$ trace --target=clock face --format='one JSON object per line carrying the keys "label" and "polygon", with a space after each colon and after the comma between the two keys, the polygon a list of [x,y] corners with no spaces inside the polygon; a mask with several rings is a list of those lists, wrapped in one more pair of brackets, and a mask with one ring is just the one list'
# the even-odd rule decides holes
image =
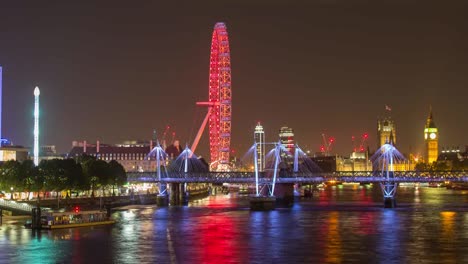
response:
{"label": "clock face", "polygon": [[430,133],[429,137],[432,139],[435,139],[436,138],[436,134],[434,133]]}
{"label": "clock face", "polygon": [[428,134],[426,132],[425,134],[425,139],[429,138],[428,137]]}

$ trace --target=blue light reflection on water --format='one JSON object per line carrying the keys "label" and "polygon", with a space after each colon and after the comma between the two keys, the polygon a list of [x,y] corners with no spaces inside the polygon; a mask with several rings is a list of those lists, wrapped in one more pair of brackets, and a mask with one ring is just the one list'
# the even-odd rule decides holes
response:
{"label": "blue light reflection on water", "polygon": [[86,262],[101,263],[294,263],[302,262],[327,263],[351,262],[360,263],[406,263],[414,261],[433,263],[460,263],[468,259],[468,215],[467,194],[453,190],[408,187],[399,189],[397,209],[383,209],[380,190],[361,186],[345,186],[326,189],[315,194],[312,199],[299,201],[290,209],[279,209],[268,212],[253,212],[248,209],[247,197],[219,195],[192,203],[189,207],[147,208],[126,210],[114,213],[117,223],[114,227],[98,227],[57,230],[34,233],[23,228],[20,224],[6,223],[0,227],[0,263],[64,263],[82,263]]}

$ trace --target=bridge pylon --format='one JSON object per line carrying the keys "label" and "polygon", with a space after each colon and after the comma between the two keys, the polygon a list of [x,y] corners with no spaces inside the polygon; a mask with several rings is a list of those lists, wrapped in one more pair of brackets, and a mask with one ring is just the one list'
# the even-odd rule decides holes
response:
{"label": "bridge pylon", "polygon": [[[398,185],[399,184],[394,181],[386,179],[388,180],[385,181],[380,183],[380,186],[383,193],[384,203],[384,207],[387,208],[395,208],[396,206],[396,192]],[[394,172],[390,173],[393,174],[393,173]]]}
{"label": "bridge pylon", "polygon": [[[274,164],[273,173],[272,177],[271,182],[267,182],[263,184],[260,183],[259,178],[258,156],[257,151],[257,144],[267,144],[254,142],[253,148],[254,150],[254,157],[255,181],[255,188],[256,192],[255,195],[250,197],[250,206],[251,210],[274,210],[276,202],[276,198],[274,195],[275,189],[278,173],[278,166],[281,159],[280,155],[281,153],[281,143],[274,143]],[[261,194],[266,191],[266,195]],[[264,190],[266,186],[268,189]]]}
{"label": "bridge pylon", "polygon": [[379,171],[384,178],[384,181],[380,182],[380,186],[383,194],[384,204],[384,208],[392,208],[396,207],[396,195],[398,184],[395,180],[394,173],[394,164],[395,160],[400,161],[405,159],[392,144],[387,143],[382,146],[373,156],[376,167],[381,170]]}
{"label": "bridge pylon", "polygon": [[166,159],[167,155],[163,149],[160,145],[158,141],[156,146],[151,151],[148,155],[148,156],[155,155],[156,163],[156,174],[157,176],[159,193],[156,201],[158,206],[168,206],[167,184],[163,182],[162,181],[162,174],[166,172],[167,172],[166,167]]}

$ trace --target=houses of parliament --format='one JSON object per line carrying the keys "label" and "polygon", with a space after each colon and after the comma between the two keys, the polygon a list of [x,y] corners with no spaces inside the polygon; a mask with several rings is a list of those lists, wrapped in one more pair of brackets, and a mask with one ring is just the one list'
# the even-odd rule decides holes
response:
{"label": "houses of parliament", "polygon": [[[433,162],[437,161],[439,154],[439,132],[434,120],[432,111],[432,107],[431,107],[424,129],[424,139],[425,145],[423,158],[416,157],[412,154],[410,154],[407,161],[403,163],[395,165],[395,170],[414,170],[416,163],[420,162],[424,162],[428,164],[432,164]],[[397,137],[395,121],[389,116],[387,116],[378,120],[377,125],[377,143],[379,148],[383,145],[387,143],[392,144],[397,146]]]}

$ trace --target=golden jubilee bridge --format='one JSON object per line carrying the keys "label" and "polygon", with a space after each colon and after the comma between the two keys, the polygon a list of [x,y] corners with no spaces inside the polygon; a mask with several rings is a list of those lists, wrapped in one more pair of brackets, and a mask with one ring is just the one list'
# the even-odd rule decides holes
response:
{"label": "golden jubilee bridge", "polygon": [[[163,177],[158,178],[156,172],[127,172],[128,182],[151,183],[213,183],[217,184],[228,183],[235,183],[242,184],[255,183],[256,179],[255,172],[241,172],[234,171],[230,172],[166,172],[162,173]],[[285,173],[281,172],[276,179],[275,183],[289,183],[316,184],[333,181],[352,183],[377,183],[387,181],[386,175],[382,172],[362,171],[344,171],[342,172],[327,172],[305,173]],[[414,183],[447,182],[468,182],[468,171],[394,171],[391,176],[392,180],[399,183]],[[262,183],[272,183],[273,175],[263,172],[258,172],[258,181]]]}
{"label": "golden jubilee bridge", "polygon": [[[209,167],[200,160],[188,147],[174,160],[168,163],[166,154],[160,146],[156,147],[147,155],[156,161],[156,172],[127,172],[128,181],[135,183],[158,183],[160,197],[163,201],[169,192],[173,196],[182,197],[186,192],[186,184],[191,183],[207,183],[216,184],[231,183],[255,185],[255,195],[252,196],[251,207],[260,208],[271,208],[274,199],[292,195],[295,184],[304,185],[331,182],[379,183],[382,191],[385,207],[395,207],[395,197],[397,189],[399,183],[425,183],[450,182],[457,183],[468,182],[468,171],[398,171],[394,169],[396,165],[405,161],[405,157],[391,144],[385,144],[371,157],[373,171],[321,172],[314,162],[303,152],[299,146],[295,145],[293,149],[286,149],[282,142],[265,143],[261,144],[272,148],[267,152],[258,154],[258,147],[260,143],[255,142],[245,156],[247,163],[250,171],[237,171],[228,169],[220,171],[209,171]],[[264,163],[259,161],[264,161],[265,167],[259,167]]]}

